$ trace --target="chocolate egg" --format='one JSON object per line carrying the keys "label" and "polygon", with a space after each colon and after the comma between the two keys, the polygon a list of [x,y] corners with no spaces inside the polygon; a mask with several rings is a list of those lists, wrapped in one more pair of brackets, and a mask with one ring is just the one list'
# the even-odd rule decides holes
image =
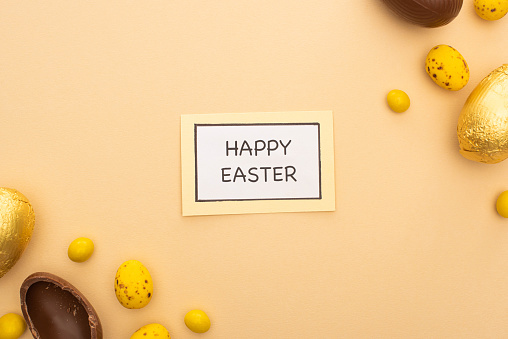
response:
{"label": "chocolate egg", "polygon": [[44,272],[38,272],[31,275],[24,280],[20,289],[21,307],[24,318],[34,338],[39,339],[103,339],[101,322],[94,308],[84,295],[71,284],[65,280],[53,274]]}
{"label": "chocolate egg", "polygon": [[483,163],[494,164],[502,161],[508,158],[508,63],[497,68],[481,81],[468,97],[459,116],[457,128],[457,134],[460,148],[460,152],[465,158]]}
{"label": "chocolate egg", "polygon": [[437,27],[445,25],[451,22],[459,13],[462,7],[463,0],[382,0],[393,12],[402,18],[414,24],[426,27]]}
{"label": "chocolate egg", "polygon": [[0,187],[0,278],[8,272],[16,263],[22,255],[30,240],[32,235],[35,221],[34,211],[30,203],[26,197],[15,189],[5,188]]}

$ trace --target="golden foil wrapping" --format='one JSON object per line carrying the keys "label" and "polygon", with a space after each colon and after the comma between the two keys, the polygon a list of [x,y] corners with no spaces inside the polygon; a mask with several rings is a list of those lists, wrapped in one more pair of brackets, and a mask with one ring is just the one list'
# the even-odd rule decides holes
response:
{"label": "golden foil wrapping", "polygon": [[497,163],[502,161],[508,157],[508,63],[491,72],[487,77],[482,80],[472,92],[466,101],[458,120],[457,132],[460,148],[460,153],[466,158],[474,161],[491,164]]}
{"label": "golden foil wrapping", "polygon": [[18,191],[13,189],[0,187],[0,278],[8,272],[12,268],[22,255],[32,236],[35,220],[33,208],[26,197]]}

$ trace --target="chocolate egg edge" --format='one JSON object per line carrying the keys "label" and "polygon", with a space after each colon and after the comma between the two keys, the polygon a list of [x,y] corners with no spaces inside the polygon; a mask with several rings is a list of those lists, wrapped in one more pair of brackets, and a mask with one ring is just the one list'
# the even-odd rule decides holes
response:
{"label": "chocolate egg edge", "polygon": [[439,4],[447,6],[439,8],[426,7],[416,1],[381,0],[394,14],[410,23],[428,28],[437,28],[448,24],[454,20],[459,14],[463,5],[463,0],[455,0],[449,1],[441,0]]}
{"label": "chocolate egg edge", "polygon": [[41,339],[29,315],[26,300],[26,296],[29,289],[32,285],[38,282],[46,282],[54,284],[63,290],[71,293],[85,309],[88,315],[88,323],[90,327],[91,339],[103,339],[102,325],[99,317],[95,309],[86,297],[73,285],[66,280],[54,274],[46,272],[35,272],[26,278],[21,285],[20,290],[20,294],[21,310],[28,327],[34,338]]}

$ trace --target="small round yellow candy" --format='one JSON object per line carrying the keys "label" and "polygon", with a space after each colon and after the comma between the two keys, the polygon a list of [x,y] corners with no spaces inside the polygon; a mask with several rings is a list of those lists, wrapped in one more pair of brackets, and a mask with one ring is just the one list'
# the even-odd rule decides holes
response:
{"label": "small round yellow candy", "polygon": [[439,86],[447,90],[456,91],[462,89],[468,82],[470,76],[468,64],[462,55],[454,48],[448,45],[437,45],[430,50],[427,55],[425,65],[426,71],[432,80]]}
{"label": "small round yellow candy", "polygon": [[406,111],[410,106],[410,99],[408,95],[403,91],[402,90],[394,89],[389,92],[387,96],[387,101],[389,106],[394,112],[401,113]]}
{"label": "small round yellow candy", "polygon": [[13,313],[8,313],[0,317],[0,339],[16,339],[20,337],[24,333],[26,329],[26,325],[25,321],[23,317],[17,314]]}
{"label": "small round yellow candy", "polygon": [[496,205],[497,212],[503,217],[506,218],[508,218],[508,191],[504,191],[504,192],[500,194],[497,200]]}
{"label": "small round yellow candy", "polygon": [[196,333],[203,333],[208,331],[211,325],[210,320],[206,314],[206,313],[200,310],[193,310],[188,312],[185,316],[184,320],[187,327],[192,331]]}
{"label": "small round yellow candy", "polygon": [[131,339],[171,339],[170,334],[166,328],[160,324],[154,323],[152,324],[146,325],[137,330],[130,338]]}
{"label": "small round yellow candy", "polygon": [[483,19],[491,21],[498,20],[502,18],[507,14],[508,10],[508,1],[504,0],[474,0],[474,7],[477,14],[479,16]]}
{"label": "small round yellow candy", "polygon": [[75,262],[84,262],[90,258],[94,250],[94,244],[92,240],[88,238],[84,237],[80,237],[71,242],[68,249],[68,255],[71,260]]}

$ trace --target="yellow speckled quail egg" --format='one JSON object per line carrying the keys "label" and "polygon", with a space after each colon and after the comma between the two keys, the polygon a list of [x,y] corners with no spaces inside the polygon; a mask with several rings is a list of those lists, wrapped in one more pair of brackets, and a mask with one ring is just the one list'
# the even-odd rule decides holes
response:
{"label": "yellow speckled quail egg", "polygon": [[430,77],[436,84],[445,89],[453,91],[456,91],[461,89],[468,83],[470,74],[468,64],[462,55],[454,48],[448,45],[437,45],[430,50],[427,56],[425,65],[426,71]]}
{"label": "yellow speckled quail egg", "polygon": [[129,260],[121,264],[117,271],[115,278],[115,291],[117,298],[121,305],[129,309],[137,309],[145,307],[151,300],[153,293],[153,282],[150,274],[148,270],[140,261],[134,260]]}
{"label": "yellow speckled quail egg", "polygon": [[170,334],[166,328],[162,325],[157,323],[152,323],[154,324],[149,324],[142,327],[135,332],[129,339],[170,339]]}
{"label": "yellow speckled quail egg", "polygon": [[483,19],[491,21],[498,20],[502,18],[507,14],[508,10],[508,1],[504,0],[474,0],[474,7],[477,14],[479,16]]}

